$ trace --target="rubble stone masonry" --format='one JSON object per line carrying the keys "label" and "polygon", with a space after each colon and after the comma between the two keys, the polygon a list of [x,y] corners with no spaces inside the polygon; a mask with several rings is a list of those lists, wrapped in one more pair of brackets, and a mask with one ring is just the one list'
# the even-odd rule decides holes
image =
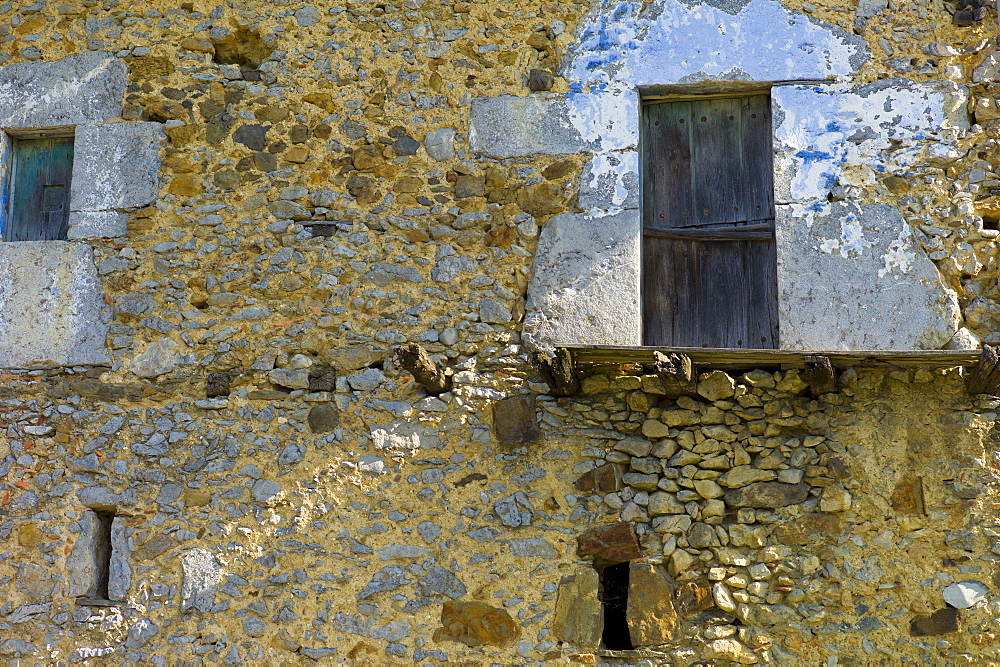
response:
{"label": "rubble stone masonry", "polygon": [[0,244],[0,661],[10,664],[593,664],[988,662],[1000,659],[1000,440],[996,396],[967,394],[959,368],[839,368],[838,391],[813,395],[798,369],[696,370],[697,388],[678,399],[658,375],[634,363],[579,369],[580,393],[555,397],[530,353],[569,343],[639,345],[639,119],[642,98],[770,89],[773,109],[781,345],[793,349],[972,349],[1000,342],[1000,62],[995,5],[963,0],[716,0],[451,2],[443,0],[210,2],[0,1],[0,222],[6,224],[15,142],[42,134],[76,137],[69,240]]}

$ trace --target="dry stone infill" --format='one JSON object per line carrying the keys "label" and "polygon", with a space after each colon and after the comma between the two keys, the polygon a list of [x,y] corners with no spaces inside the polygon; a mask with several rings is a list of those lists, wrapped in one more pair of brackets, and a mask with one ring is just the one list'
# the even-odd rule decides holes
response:
{"label": "dry stone infill", "polygon": [[[895,549],[924,540],[905,534],[918,526],[961,553],[977,552],[973,537],[923,505],[923,484],[944,491],[944,506],[955,506],[963,495],[983,492],[935,482],[934,465],[922,471],[916,487],[908,476],[871,467],[871,454],[878,449],[877,422],[859,427],[853,411],[869,409],[871,399],[857,396],[875,387],[885,395],[912,391],[927,398],[935,391],[958,392],[957,375],[950,378],[919,369],[881,378],[850,371],[842,374],[842,392],[811,398],[800,373],[753,371],[736,377],[717,370],[700,375],[696,397],[665,398],[657,375],[591,376],[583,378],[584,393],[592,392],[595,404],[579,407],[584,415],[616,420],[618,436],[607,433],[583,453],[589,460],[576,466],[578,489],[599,505],[606,520],[632,526],[641,546],[641,562],[655,564],[671,579],[663,593],[683,610],[691,599],[704,601],[697,611],[711,608],[717,619],[680,615],[676,628],[704,640],[705,648],[691,653],[680,640],[653,642],[658,649],[673,647],[675,657],[694,655],[748,662],[793,659],[781,637],[793,635],[787,625],[810,627],[815,634],[848,633],[864,654],[871,654],[871,634],[885,631],[903,636],[948,635],[958,625],[951,612],[924,617],[925,610],[974,608],[975,618],[986,618],[990,587],[980,579],[957,581],[963,573],[982,572],[993,561],[978,555],[978,565],[958,566],[935,582],[933,570],[907,569],[911,559]],[[969,415],[995,419],[995,400],[985,400]],[[892,498],[887,511],[872,507],[872,493],[885,493]],[[919,592],[906,581],[916,578],[931,588]],[[847,542],[859,548],[850,558],[841,546]],[[943,402],[923,409],[954,411]],[[842,607],[847,590],[858,603]]]}

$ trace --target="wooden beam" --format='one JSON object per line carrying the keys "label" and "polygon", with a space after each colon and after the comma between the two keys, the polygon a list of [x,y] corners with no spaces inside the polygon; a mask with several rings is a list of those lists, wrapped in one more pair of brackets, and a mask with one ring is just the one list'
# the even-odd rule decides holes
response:
{"label": "wooden beam", "polygon": [[702,369],[748,370],[758,368],[805,368],[807,357],[823,356],[829,358],[833,368],[895,368],[916,367],[945,368],[976,365],[980,355],[979,350],[907,350],[885,351],[820,351],[717,348],[674,348],[631,346],[601,346],[568,345],[564,348],[572,352],[576,366],[605,365],[650,364],[656,363],[655,353],[677,353],[689,356],[695,370]]}
{"label": "wooden beam", "polygon": [[997,395],[1000,384],[1000,359],[997,354],[996,348],[985,344],[978,361],[965,378],[966,387],[969,394],[986,394]]}
{"label": "wooden beam", "polygon": [[439,368],[420,345],[415,343],[411,343],[396,350],[396,357],[401,368],[410,372],[415,380],[419,384],[431,395],[438,395],[450,390],[452,383],[450,374]]}
{"label": "wooden beam", "polygon": [[807,356],[805,361],[806,379],[810,386],[811,392],[814,396],[829,393],[834,393],[838,391],[838,384],[836,372],[834,370],[829,357],[814,355],[812,356]]}
{"label": "wooden beam", "polygon": [[554,354],[542,351],[532,353],[532,359],[539,373],[548,386],[553,396],[573,396],[579,394],[581,389],[579,379],[570,351],[564,348],[557,348]]}

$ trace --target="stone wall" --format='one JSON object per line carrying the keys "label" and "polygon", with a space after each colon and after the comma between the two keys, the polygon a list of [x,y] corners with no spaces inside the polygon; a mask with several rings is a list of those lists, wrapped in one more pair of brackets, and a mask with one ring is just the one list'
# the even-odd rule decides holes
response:
{"label": "stone wall", "polygon": [[[995,659],[993,398],[965,396],[957,372],[845,370],[840,393],[811,398],[794,372],[711,375],[701,395],[671,400],[635,367],[597,370],[577,398],[553,398],[526,352],[541,332],[570,332],[576,342],[631,341],[637,301],[619,288],[636,283],[637,156],[631,134],[640,101],[635,89],[601,89],[626,67],[594,57],[628,51],[636,85],[656,85],[642,64],[701,33],[705,17],[762,29],[778,16],[815,52],[807,76],[854,76],[807,95],[853,122],[859,95],[904,100],[919,122],[870,138],[836,132],[840,185],[803,175],[802,189],[829,205],[808,234],[787,237],[834,262],[858,259],[836,241],[842,207],[876,212],[864,234],[883,254],[863,258],[884,286],[944,297],[929,300],[934,346],[946,341],[939,322],[964,329],[951,345],[993,341],[1000,315],[996,257],[995,13],[960,28],[938,3],[724,1],[592,4],[535,2],[153,3],[138,7],[116,1],[0,3],[0,106],[22,112],[27,80],[43,81],[55,103],[80,90],[48,75],[77,61],[106,63],[122,99],[90,96],[112,115],[58,122],[105,127],[80,133],[90,155],[114,164],[79,174],[92,196],[78,209],[84,234],[46,274],[88,283],[79,300],[66,280],[18,287],[17,273],[42,273],[23,245],[2,248],[3,319],[23,331],[0,375],[0,554],[0,657],[9,662],[208,664],[597,661],[603,616],[594,566],[624,561],[636,586],[625,614],[644,653],[682,660],[866,661],[901,656],[920,662]],[[776,76],[729,60],[692,64],[672,69],[673,85]],[[445,391],[430,394],[398,363],[398,347],[421,344],[446,375]],[[127,197],[102,199],[101,178],[132,170],[154,179],[149,206]],[[832,137],[796,130],[786,114],[779,149],[792,156]],[[888,308],[877,331],[927,329],[927,313]],[[47,326],[73,328],[82,318],[108,328],[56,340],[39,334]],[[478,118],[500,118],[525,109],[517,132],[481,131]],[[921,286],[911,286],[897,269],[919,245]],[[158,150],[159,169],[136,169],[128,145]],[[101,137],[124,127],[149,131],[126,146]],[[934,140],[920,132],[948,121]],[[664,35],[668,19],[686,28]]]}

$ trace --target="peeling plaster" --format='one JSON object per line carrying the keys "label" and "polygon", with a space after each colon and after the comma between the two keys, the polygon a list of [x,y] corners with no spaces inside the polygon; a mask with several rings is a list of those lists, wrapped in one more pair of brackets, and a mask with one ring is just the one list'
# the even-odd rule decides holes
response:
{"label": "peeling plaster", "polygon": [[[928,158],[928,151],[939,153],[954,147],[959,131],[968,127],[964,115],[952,111],[960,105],[964,108],[965,92],[945,82],[918,83],[895,79],[857,88],[842,85],[778,86],[772,90],[772,102],[781,119],[774,129],[775,155],[775,192],[777,201],[782,203],[824,200],[832,187],[838,183],[849,185],[872,185],[877,176],[903,171]],[[802,213],[809,218],[817,209],[807,205]]]}
{"label": "peeling plaster", "polygon": [[645,10],[639,2],[616,2],[603,0],[576,29],[579,40],[561,74],[580,89],[623,83],[631,87],[663,85],[695,80],[775,81],[843,78],[855,74],[869,54],[863,40],[834,26],[790,10],[773,0],[752,0],[744,5],[727,1],[698,4],[669,0],[651,3]]}
{"label": "peeling plaster", "polygon": [[625,88],[614,88],[585,93],[581,91],[572,91],[567,95],[568,119],[571,124],[585,142],[592,143],[604,150],[622,150],[637,147],[639,134],[639,95],[636,90]]}

